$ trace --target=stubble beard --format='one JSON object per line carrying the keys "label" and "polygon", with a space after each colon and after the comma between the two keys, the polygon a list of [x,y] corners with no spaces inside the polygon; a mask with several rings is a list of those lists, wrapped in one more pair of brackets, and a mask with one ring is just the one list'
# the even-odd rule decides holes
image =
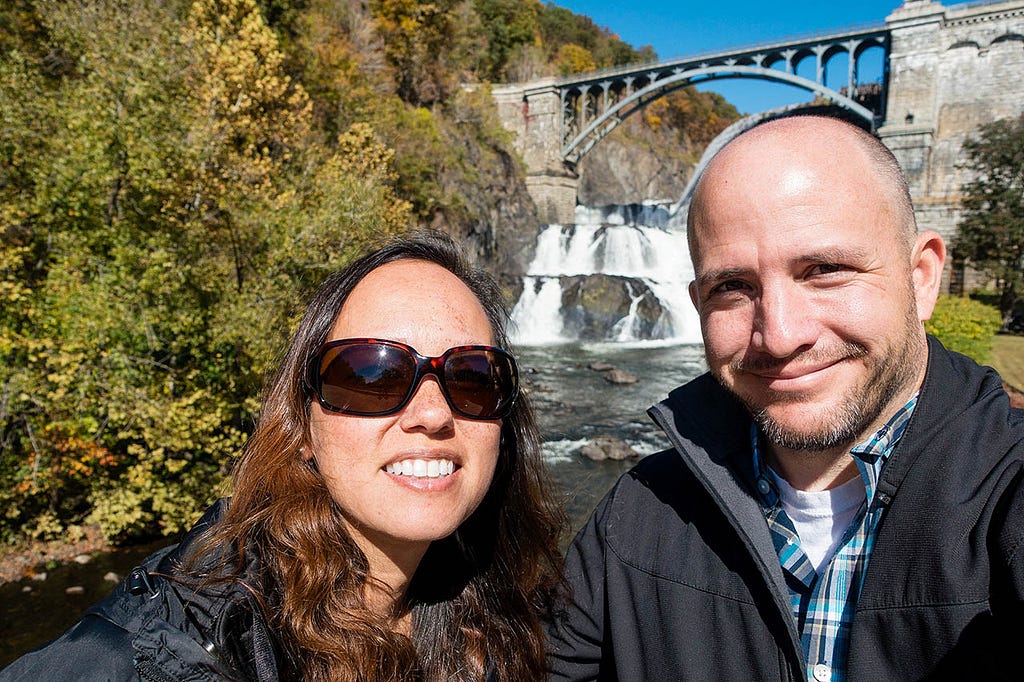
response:
{"label": "stubble beard", "polygon": [[[881,357],[873,355],[861,343],[849,342],[824,352],[810,351],[818,356],[825,355],[834,360],[842,359],[863,360],[867,369],[865,380],[840,402],[824,410],[804,429],[780,422],[770,415],[772,396],[757,403],[726,385],[720,373],[715,373],[719,381],[745,405],[765,437],[775,446],[793,451],[816,453],[842,448],[850,449],[866,436],[865,432],[898,394],[905,390],[918,375],[921,354],[917,347],[920,322],[912,309],[906,316],[906,325],[900,342]],[[731,368],[736,372],[760,363],[771,364],[763,361],[741,362]],[[786,396],[785,401],[800,402],[800,396]]]}

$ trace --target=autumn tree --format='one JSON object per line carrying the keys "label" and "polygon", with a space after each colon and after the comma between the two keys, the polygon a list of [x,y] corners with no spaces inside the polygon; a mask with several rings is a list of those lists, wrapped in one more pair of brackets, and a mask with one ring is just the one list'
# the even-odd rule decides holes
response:
{"label": "autumn tree", "polygon": [[[415,222],[474,236],[476,258],[494,258],[509,218],[528,220],[520,166],[484,80],[554,74],[559,50],[572,71],[635,61],[645,56],[590,20],[548,3],[495,0],[372,0],[366,3],[329,0],[11,0],[0,8],[0,261],[0,543],[16,536],[49,536],[95,521],[109,538],[180,531],[214,497],[255,420],[260,385],[317,283],[357,253]],[[706,134],[695,119],[687,133],[692,140]],[[672,107],[655,112],[665,121],[675,120]],[[708,102],[694,102],[695,118]]]}
{"label": "autumn tree", "polygon": [[652,60],[656,56],[649,46],[635,49],[608,29],[600,27],[587,16],[576,14],[551,2],[547,2],[538,15],[538,27],[542,43],[548,51],[549,59],[554,60],[562,45],[572,44],[583,48],[589,52],[598,68],[602,68]]}
{"label": "autumn tree", "polygon": [[452,69],[446,68],[454,44],[459,33],[455,21],[459,4],[457,0],[436,0],[432,3],[418,0],[373,0],[371,6],[378,31],[384,42],[384,52],[394,72],[396,91],[402,100],[414,105],[429,104],[442,101],[448,97],[455,87]]}
{"label": "autumn tree", "polygon": [[260,382],[315,284],[375,239],[405,228],[410,208],[394,195],[393,154],[366,125],[353,127],[331,141],[309,133],[309,99],[283,69],[283,54],[256,5],[248,0],[200,0],[188,6],[169,0],[39,0],[32,6],[54,52],[70,56],[68,70],[54,73],[39,56],[12,51],[0,56],[0,115],[9,134],[0,143],[0,407],[0,540],[19,534],[45,536],[82,522],[96,522],[112,538],[152,532],[177,533],[212,499],[253,422]]}
{"label": "autumn tree", "polygon": [[968,263],[993,279],[999,294],[999,307],[1005,322],[1009,321],[1015,303],[1024,293],[1024,115],[1015,118],[1003,119],[982,126],[976,135],[966,141],[963,148],[968,160],[965,165],[973,171],[974,179],[963,185],[962,215],[954,248],[956,255],[967,259]]}
{"label": "autumn tree", "polygon": [[34,22],[44,27],[51,53],[65,55],[67,66],[55,72],[45,61],[14,53],[2,59],[4,112],[15,135],[2,162],[3,190],[4,276],[14,304],[1,320],[4,352],[0,377],[5,393],[0,418],[3,439],[0,454],[0,501],[4,514],[0,535],[6,535],[12,527],[43,534],[60,529],[67,518],[79,518],[87,510],[90,489],[122,464],[134,431],[146,427],[133,413],[145,413],[161,389],[152,379],[162,373],[153,353],[153,319],[143,315],[130,281],[139,266],[130,254],[147,239],[158,219],[176,137],[171,103],[179,89],[174,85],[176,58],[170,9],[164,3],[60,2],[36,2]]}
{"label": "autumn tree", "polygon": [[567,75],[595,70],[597,66],[590,51],[583,47],[572,43],[566,43],[559,48],[555,56],[554,65],[560,75]]}

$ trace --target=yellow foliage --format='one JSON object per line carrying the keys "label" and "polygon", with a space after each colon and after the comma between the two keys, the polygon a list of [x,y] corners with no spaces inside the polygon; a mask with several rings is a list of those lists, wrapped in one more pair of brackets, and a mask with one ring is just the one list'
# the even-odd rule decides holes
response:
{"label": "yellow foliage", "polygon": [[555,67],[561,75],[567,75],[595,70],[597,66],[592,53],[582,46],[571,43],[567,43],[559,47],[554,60]]}
{"label": "yellow foliage", "polygon": [[190,85],[194,123],[190,134],[193,177],[189,178],[188,188],[194,210],[198,202],[222,210],[228,209],[233,198],[240,192],[249,196],[270,191],[278,164],[291,158],[292,148],[308,134],[312,107],[304,89],[283,71],[284,54],[280,51],[276,36],[266,24],[255,0],[196,0],[192,5],[185,36],[195,56]]}
{"label": "yellow foliage", "polygon": [[375,175],[380,181],[393,181],[398,178],[392,167],[395,152],[378,140],[371,126],[366,123],[355,123],[346,131],[338,136],[336,158],[341,171],[358,176]]}

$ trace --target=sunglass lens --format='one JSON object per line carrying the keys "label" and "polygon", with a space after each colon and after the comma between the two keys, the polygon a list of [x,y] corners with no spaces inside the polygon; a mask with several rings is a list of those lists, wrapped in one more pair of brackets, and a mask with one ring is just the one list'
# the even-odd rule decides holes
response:
{"label": "sunglass lens", "polygon": [[491,350],[474,349],[454,352],[447,359],[444,369],[444,383],[452,406],[466,416],[487,419],[501,417],[515,396],[518,378],[511,358],[503,353]]}
{"label": "sunglass lens", "polygon": [[401,348],[382,344],[360,343],[329,348],[321,360],[321,396],[324,401],[341,412],[369,415],[389,413],[401,405],[409,392],[416,367],[415,359]]}

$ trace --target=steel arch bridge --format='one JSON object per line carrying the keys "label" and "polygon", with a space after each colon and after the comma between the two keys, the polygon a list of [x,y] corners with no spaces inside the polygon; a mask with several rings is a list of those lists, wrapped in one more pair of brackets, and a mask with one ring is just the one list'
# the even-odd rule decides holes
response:
{"label": "steel arch bridge", "polygon": [[[888,81],[890,33],[884,21],[835,31],[712,53],[568,76],[554,81],[560,101],[560,154],[565,163],[573,167],[602,139],[628,117],[657,99],[686,86],[722,79],[751,78],[788,84],[814,93],[816,98],[840,107],[861,118],[873,131],[884,118]],[[859,85],[857,64],[862,54],[871,47],[884,50],[882,82],[868,87]],[[825,85],[829,62],[842,52],[848,55],[845,85],[838,91]],[[815,59],[814,80],[797,74],[798,66],[808,58]]]}

